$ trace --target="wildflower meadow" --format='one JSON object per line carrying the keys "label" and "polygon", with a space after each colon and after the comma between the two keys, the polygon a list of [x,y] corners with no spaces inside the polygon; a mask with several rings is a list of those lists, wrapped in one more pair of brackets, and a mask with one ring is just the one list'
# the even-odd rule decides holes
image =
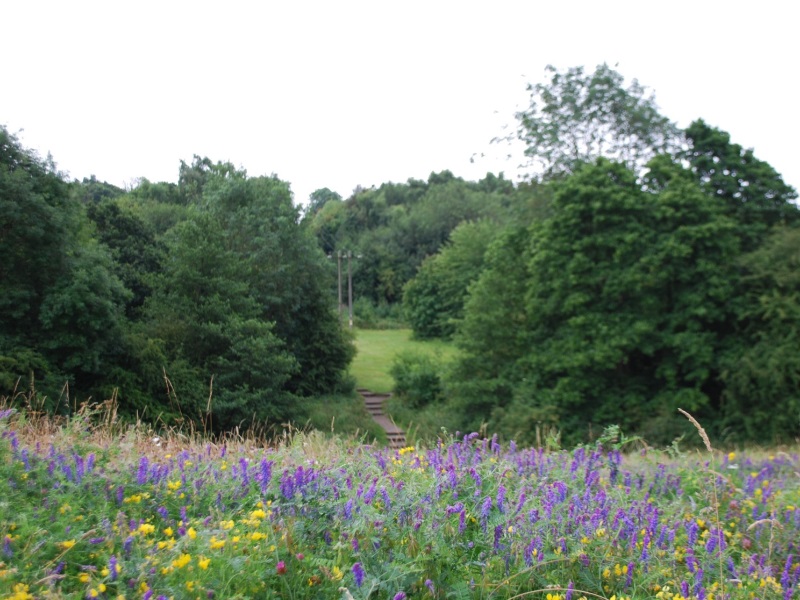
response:
{"label": "wildflower meadow", "polygon": [[156,436],[135,426],[113,430],[86,412],[56,426],[36,427],[30,416],[9,408],[0,411],[0,598],[208,599],[283,598],[403,599],[408,598],[525,598],[547,600],[654,598],[665,599],[800,598],[800,459],[793,453],[690,451],[659,451],[610,436],[597,444],[569,450],[523,448],[470,434],[444,435],[437,445],[391,450],[349,440],[299,433],[270,446],[251,439],[208,440],[172,435]]}

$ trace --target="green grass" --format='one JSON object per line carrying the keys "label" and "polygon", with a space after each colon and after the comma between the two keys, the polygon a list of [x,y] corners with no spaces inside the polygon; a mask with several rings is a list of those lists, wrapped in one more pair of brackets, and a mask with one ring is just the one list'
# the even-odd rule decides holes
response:
{"label": "green grass", "polygon": [[421,341],[411,340],[411,329],[387,330],[368,330],[358,329],[356,333],[356,344],[358,352],[351,366],[351,373],[355,378],[358,387],[381,393],[392,392],[393,380],[389,372],[395,357],[399,353],[407,351],[423,352],[433,354],[440,353],[444,359],[450,359],[455,356],[456,349],[452,343],[440,341]]}

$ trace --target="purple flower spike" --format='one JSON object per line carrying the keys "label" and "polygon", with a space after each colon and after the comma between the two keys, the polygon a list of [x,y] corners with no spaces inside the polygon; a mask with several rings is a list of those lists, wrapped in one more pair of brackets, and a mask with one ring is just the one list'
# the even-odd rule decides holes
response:
{"label": "purple flower spike", "polygon": [[405,593],[401,591],[394,596],[393,600],[406,600],[407,597]]}
{"label": "purple flower spike", "polygon": [[353,565],[352,569],[357,587],[361,587],[363,584],[365,576],[365,573],[361,564],[358,562]]}
{"label": "purple flower spike", "polygon": [[565,600],[572,600],[573,591],[574,589],[574,585],[572,581],[571,580],[568,584],[566,593],[565,598]]}

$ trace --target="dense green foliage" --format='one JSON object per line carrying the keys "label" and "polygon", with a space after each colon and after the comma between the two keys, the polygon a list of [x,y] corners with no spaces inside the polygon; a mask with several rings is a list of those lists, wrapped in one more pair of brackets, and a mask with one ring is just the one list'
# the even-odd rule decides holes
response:
{"label": "dense green foliage", "polygon": [[386,183],[376,189],[358,190],[344,202],[320,189],[313,198],[314,211],[309,210],[308,222],[325,253],[332,255],[345,250],[360,257],[352,263],[354,297],[368,299],[373,305],[400,304],[404,287],[426,258],[436,253],[449,238],[452,231],[462,222],[484,218],[496,221],[508,221],[516,210],[524,210],[524,192],[514,188],[511,182],[491,174],[479,182],[466,182],[446,171],[430,176],[427,182],[412,179],[405,184]]}
{"label": "dense green foliage", "polygon": [[[472,288],[458,340],[462,350],[461,361],[451,376],[450,392],[459,427],[474,428],[488,420],[489,428],[529,441],[540,422],[559,427],[568,441],[576,441],[613,422],[654,442],[667,442],[674,433],[677,407],[695,412],[714,430],[732,440],[788,440],[800,434],[798,347],[800,283],[796,277],[798,229],[776,229],[758,251],[743,253],[755,237],[741,233],[749,227],[758,233],[765,225],[731,209],[730,200],[704,192],[704,183],[664,155],[653,160],[643,185],[624,166],[601,159],[595,165],[585,165],[570,176],[553,184],[552,216],[501,237],[486,259],[488,266]],[[793,219],[798,209],[786,200],[780,210]]]}
{"label": "dense green foliage", "polygon": [[420,338],[450,338],[456,330],[457,322],[462,318],[464,303],[470,283],[476,279],[482,270],[486,249],[498,232],[497,224],[484,220],[475,222],[464,222],[453,230],[449,240],[438,253],[427,258],[420,267],[416,275],[405,287],[403,301],[409,322],[416,336]]}
{"label": "dense green foliage", "polygon": [[33,383],[51,409],[65,383],[78,398],[118,396],[122,413],[149,413],[149,418],[186,418],[218,431],[253,422],[303,420],[307,398],[352,389],[345,372],[355,350],[332,309],[330,265],[305,227],[287,184],[274,177],[251,177],[229,164],[196,157],[191,165],[182,162],[178,185],[143,182],[128,193],[93,179],[67,184],[51,165],[40,160],[3,129],[0,174],[0,237],[4,291],[0,304],[0,384],[4,394]]}

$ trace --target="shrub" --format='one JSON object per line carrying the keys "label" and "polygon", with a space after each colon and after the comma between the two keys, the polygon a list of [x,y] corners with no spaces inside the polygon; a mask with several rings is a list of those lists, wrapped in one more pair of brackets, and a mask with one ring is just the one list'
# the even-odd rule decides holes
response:
{"label": "shrub", "polygon": [[402,397],[406,404],[414,408],[420,408],[441,400],[443,396],[442,385],[440,375],[442,368],[441,357],[413,352],[404,352],[397,355],[391,368],[390,373],[394,380],[394,393]]}

